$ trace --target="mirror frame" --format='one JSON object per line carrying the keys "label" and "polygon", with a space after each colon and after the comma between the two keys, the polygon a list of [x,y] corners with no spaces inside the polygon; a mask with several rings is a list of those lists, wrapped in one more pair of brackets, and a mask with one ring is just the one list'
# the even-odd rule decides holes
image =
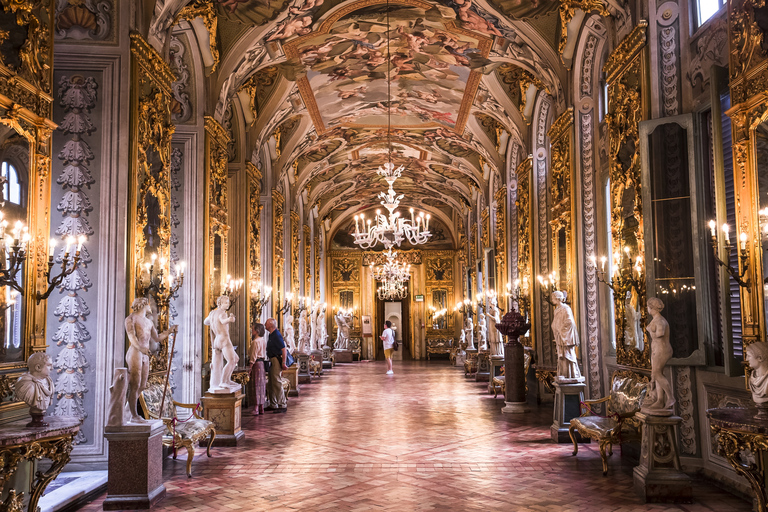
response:
{"label": "mirror frame", "polygon": [[[455,255],[453,251],[437,250],[423,250],[424,273],[426,300],[425,305],[434,305],[434,294],[437,290],[446,292],[446,308],[450,312],[455,304],[455,278],[456,266]],[[453,336],[455,327],[455,315],[446,313],[447,326],[442,329],[433,329],[432,324],[427,322],[427,334],[431,336],[445,337],[449,337]],[[446,269],[442,280],[436,279],[434,269],[437,264]]]}
{"label": "mirror frame", "polygon": [[517,218],[518,268],[518,279],[520,279],[522,294],[522,283],[527,279],[529,284],[528,293],[530,332],[527,338],[523,337],[520,341],[525,345],[535,349],[536,345],[536,317],[538,313],[536,302],[533,298],[534,281],[532,275],[532,260],[533,234],[531,226],[532,218],[532,205],[531,201],[532,189],[532,183],[531,179],[533,162],[532,156],[530,154],[524,161],[519,164],[516,170],[517,182],[517,196],[515,202],[515,206]]}

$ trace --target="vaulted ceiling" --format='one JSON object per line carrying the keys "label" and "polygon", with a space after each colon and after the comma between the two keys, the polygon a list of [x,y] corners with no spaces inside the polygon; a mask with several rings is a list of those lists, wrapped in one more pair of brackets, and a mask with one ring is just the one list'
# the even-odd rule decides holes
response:
{"label": "vaulted ceiling", "polygon": [[268,141],[272,146],[270,166],[277,179],[288,177],[292,196],[305,198],[305,211],[317,207],[319,217],[340,226],[352,214],[379,206],[377,195],[387,187],[375,170],[389,158],[406,169],[394,189],[406,195],[402,205],[427,210],[453,230],[458,217],[468,211],[478,198],[500,184],[506,168],[506,144],[512,137],[526,145],[536,95],[546,93],[557,108],[564,107],[563,79],[566,74],[556,50],[557,2],[550,0],[446,0],[438,1],[416,0],[219,0],[217,6],[222,52],[215,89],[217,116],[222,119],[231,102],[238,102],[255,148]]}

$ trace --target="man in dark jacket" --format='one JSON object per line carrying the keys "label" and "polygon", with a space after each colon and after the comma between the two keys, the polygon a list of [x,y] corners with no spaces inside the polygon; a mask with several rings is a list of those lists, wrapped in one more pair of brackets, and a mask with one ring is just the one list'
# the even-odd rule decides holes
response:
{"label": "man in dark jacket", "polygon": [[269,334],[266,350],[270,365],[268,380],[268,393],[269,405],[268,409],[274,410],[275,413],[283,413],[287,411],[287,400],[282,386],[281,371],[288,369],[287,364],[287,349],[285,343],[281,334],[277,328],[276,320],[270,317],[265,323],[265,327]]}

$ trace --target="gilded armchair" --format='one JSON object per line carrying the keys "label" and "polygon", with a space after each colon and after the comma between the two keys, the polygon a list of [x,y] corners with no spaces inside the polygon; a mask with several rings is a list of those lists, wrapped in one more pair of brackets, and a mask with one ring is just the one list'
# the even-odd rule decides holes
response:
{"label": "gilded armchair", "polygon": [[[592,439],[598,442],[603,468],[603,476],[607,475],[608,467],[607,460],[612,454],[612,446],[617,443],[638,440],[641,434],[639,422],[634,416],[640,409],[647,392],[649,378],[627,370],[619,370],[613,373],[611,381],[611,390],[608,396],[595,400],[585,400],[582,404],[583,412],[581,416],[570,420],[569,434],[574,445],[573,456],[577,455],[578,451],[577,439],[575,435],[576,430],[582,436]],[[608,411],[604,417],[594,412],[593,407],[605,403]]]}
{"label": "gilded armchair", "polygon": [[[188,453],[186,469],[188,477],[191,477],[191,467],[195,452],[195,445],[208,438],[207,455],[211,457],[210,450],[216,435],[214,423],[199,416],[200,404],[184,404],[173,400],[168,391],[161,415],[160,410],[163,391],[163,383],[149,384],[140,397],[140,404],[145,414],[154,419],[162,419],[166,428],[166,432],[163,437],[163,445],[173,448],[173,458],[176,459],[178,447],[186,448]],[[185,418],[180,418],[177,412],[177,408],[191,409],[191,413]]]}

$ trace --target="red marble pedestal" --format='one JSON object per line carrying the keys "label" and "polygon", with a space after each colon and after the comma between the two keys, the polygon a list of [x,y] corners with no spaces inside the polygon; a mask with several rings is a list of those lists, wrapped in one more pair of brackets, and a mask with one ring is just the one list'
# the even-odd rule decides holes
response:
{"label": "red marble pedestal", "polygon": [[156,420],[140,424],[130,424],[118,427],[106,427],[105,432],[109,451],[107,496],[103,504],[103,510],[144,510],[149,509],[166,495],[166,490],[163,484],[162,471],[162,459],[163,455],[162,438],[165,427],[162,421]]}
{"label": "red marble pedestal", "polygon": [[345,349],[334,349],[335,363],[352,363],[353,361],[352,351]]}

